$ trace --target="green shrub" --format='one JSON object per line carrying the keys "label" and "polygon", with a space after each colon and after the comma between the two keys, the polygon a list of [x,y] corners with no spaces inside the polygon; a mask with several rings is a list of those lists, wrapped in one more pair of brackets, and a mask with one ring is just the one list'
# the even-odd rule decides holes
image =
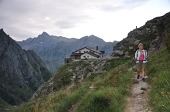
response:
{"label": "green shrub", "polygon": [[91,85],[88,84],[84,86],[81,87],[83,88],[78,89],[78,90],[73,92],[69,94],[60,101],[58,106],[55,107],[55,110],[58,112],[65,112],[73,106],[71,105],[73,105],[77,102],[87,93],[89,89],[87,88]]}
{"label": "green shrub", "polygon": [[86,95],[86,97],[81,100],[83,101],[79,104],[77,109],[76,112],[123,112],[124,110],[125,105],[126,105],[125,101],[123,97],[119,92],[118,89],[111,87],[105,87],[107,88],[102,88],[99,90],[95,91],[90,94]]}

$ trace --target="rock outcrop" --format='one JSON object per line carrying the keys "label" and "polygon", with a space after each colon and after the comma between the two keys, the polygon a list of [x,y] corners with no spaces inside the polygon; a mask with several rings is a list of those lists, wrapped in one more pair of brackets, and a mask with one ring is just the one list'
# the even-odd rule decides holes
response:
{"label": "rock outcrop", "polygon": [[4,29],[0,29],[0,98],[6,102],[12,105],[17,105],[29,99],[39,86],[50,78],[52,75],[46,67],[46,64],[42,61],[40,57],[36,55],[34,51],[30,50],[27,51],[22,49],[14,40],[10,38],[10,36],[6,34],[3,30]]}
{"label": "rock outcrop", "polygon": [[170,12],[161,17],[157,17],[149,21],[147,21],[145,25],[139,28],[134,29],[134,30],[129,32],[127,37],[121,41],[116,44],[114,48],[114,53],[113,51],[112,55],[121,56],[127,56],[127,54],[131,56],[135,54],[133,53],[138,49],[137,45],[140,43],[143,43],[144,45],[144,49],[151,53],[152,53],[160,49],[163,45],[164,39],[167,35],[170,30]]}

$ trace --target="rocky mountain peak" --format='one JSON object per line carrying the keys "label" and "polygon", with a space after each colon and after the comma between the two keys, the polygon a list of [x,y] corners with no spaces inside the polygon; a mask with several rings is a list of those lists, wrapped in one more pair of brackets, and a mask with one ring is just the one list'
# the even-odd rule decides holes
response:
{"label": "rocky mountain peak", "polygon": [[40,35],[43,36],[48,36],[50,35],[46,32],[44,32]]}
{"label": "rocky mountain peak", "polygon": [[92,34],[93,35],[87,36],[82,37],[83,40],[83,38],[94,39],[99,39],[104,41],[104,40]]}
{"label": "rocky mountain peak", "polygon": [[44,32],[42,34],[38,35],[38,38],[37,36],[36,41],[40,41],[40,42],[45,40],[46,39],[50,39],[50,35],[48,33]]}

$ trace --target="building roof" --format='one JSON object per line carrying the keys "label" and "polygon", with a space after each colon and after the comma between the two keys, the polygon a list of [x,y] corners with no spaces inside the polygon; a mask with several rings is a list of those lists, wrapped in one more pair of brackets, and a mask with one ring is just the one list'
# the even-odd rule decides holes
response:
{"label": "building roof", "polygon": [[93,56],[97,58],[100,57],[99,55],[95,54],[92,52],[87,52],[83,54],[87,54],[86,53]]}
{"label": "building roof", "polygon": [[76,56],[74,55],[78,56],[80,56],[85,53],[73,53],[69,56]]}
{"label": "building roof", "polygon": [[101,52],[100,51],[93,48],[88,48],[87,46],[85,47],[84,47],[80,49],[73,52],[71,53],[74,54],[76,52],[85,48],[91,50],[89,51],[93,51],[99,54],[103,54],[105,53]]}
{"label": "building roof", "polygon": [[71,53],[74,54],[76,52],[85,48],[88,48],[86,47],[88,46],[84,47],[73,52]]}

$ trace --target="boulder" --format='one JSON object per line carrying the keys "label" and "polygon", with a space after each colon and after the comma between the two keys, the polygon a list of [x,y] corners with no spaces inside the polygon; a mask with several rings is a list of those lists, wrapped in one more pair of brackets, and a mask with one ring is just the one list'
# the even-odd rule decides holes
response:
{"label": "boulder", "polygon": [[125,51],[125,55],[128,55],[129,54],[128,50],[126,53]]}
{"label": "boulder", "polygon": [[135,42],[135,38],[127,38],[126,41],[127,41],[131,44],[133,44]]}
{"label": "boulder", "polygon": [[144,93],[144,91],[138,88],[134,88],[134,95],[144,94],[142,93]]}
{"label": "boulder", "polygon": [[138,45],[140,41],[141,40],[136,40],[134,43],[134,45]]}
{"label": "boulder", "polygon": [[146,28],[146,32],[149,32],[151,29],[150,28]]}
{"label": "boulder", "polygon": [[86,77],[87,78],[91,76],[91,72],[89,72]]}
{"label": "boulder", "polygon": [[130,51],[132,49],[134,48],[131,46],[129,46]]}
{"label": "boulder", "polygon": [[161,43],[162,40],[160,36],[156,36],[158,37],[152,41],[150,45],[149,52],[150,53],[154,53],[156,51],[160,48],[161,48],[162,44]]}
{"label": "boulder", "polygon": [[124,55],[123,51],[117,50],[116,50],[113,52],[114,56],[123,56]]}
{"label": "boulder", "polygon": [[147,83],[143,82],[139,82],[139,83],[141,86],[141,90],[147,90],[149,87]]}

